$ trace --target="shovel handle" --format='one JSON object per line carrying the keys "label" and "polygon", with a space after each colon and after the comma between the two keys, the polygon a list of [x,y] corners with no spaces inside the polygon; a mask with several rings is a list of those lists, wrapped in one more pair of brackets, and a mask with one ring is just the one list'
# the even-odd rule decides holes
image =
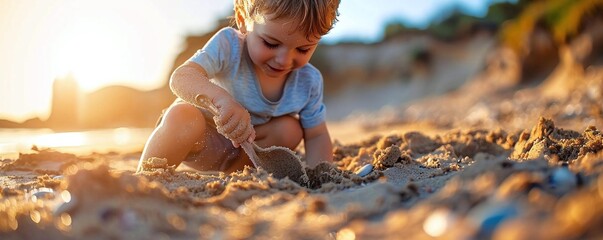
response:
{"label": "shovel handle", "polygon": [[219,113],[217,108],[206,95],[202,94],[198,94],[197,96],[196,94],[195,100],[199,107],[201,107],[209,111],[210,111],[211,114],[215,116],[219,116]]}
{"label": "shovel handle", "polygon": [[242,143],[241,142],[241,146],[245,152],[249,157],[253,164],[255,168],[259,168],[257,167],[259,166],[257,162],[259,159],[259,158],[256,153],[252,144],[246,141]]}
{"label": "shovel handle", "polygon": [[[217,108],[206,95],[200,94],[198,94],[195,98],[196,103],[201,107],[209,111],[212,115],[216,116],[220,115]],[[250,158],[255,168],[259,166],[257,162],[259,158],[256,153],[253,146],[250,142],[245,141],[241,143],[241,146],[245,152]]]}

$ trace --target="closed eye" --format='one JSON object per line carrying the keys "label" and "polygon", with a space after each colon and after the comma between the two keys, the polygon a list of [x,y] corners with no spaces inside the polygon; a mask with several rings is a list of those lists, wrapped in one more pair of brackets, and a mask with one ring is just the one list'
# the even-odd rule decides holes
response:
{"label": "closed eye", "polygon": [[310,48],[304,49],[297,48],[297,51],[302,54],[305,54],[309,52],[310,50]]}
{"label": "closed eye", "polygon": [[278,47],[278,44],[272,44],[268,42],[265,40],[263,40],[264,45],[268,48],[270,49],[274,49]]}

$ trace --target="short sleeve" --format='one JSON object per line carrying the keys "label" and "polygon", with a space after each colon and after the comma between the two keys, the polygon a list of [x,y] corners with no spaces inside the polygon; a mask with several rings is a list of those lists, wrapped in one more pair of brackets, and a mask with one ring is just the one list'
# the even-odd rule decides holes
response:
{"label": "short sleeve", "polygon": [[230,58],[232,57],[231,53],[236,50],[237,43],[235,30],[231,28],[224,28],[219,31],[207,42],[203,48],[198,50],[189,60],[202,66],[208,75],[209,78],[214,78],[219,73],[226,70],[232,61]]}
{"label": "short sleeve", "polygon": [[308,102],[304,108],[300,112],[300,121],[303,128],[309,128],[314,127],[325,121],[326,117],[326,107],[323,101],[323,81],[322,77],[319,72],[318,72],[313,85],[310,89],[310,96]]}

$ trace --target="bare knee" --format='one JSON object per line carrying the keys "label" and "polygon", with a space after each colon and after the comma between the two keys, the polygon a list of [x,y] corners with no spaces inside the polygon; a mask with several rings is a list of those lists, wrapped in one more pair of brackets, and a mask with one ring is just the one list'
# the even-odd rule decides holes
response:
{"label": "bare knee", "polygon": [[303,131],[299,120],[293,117],[289,116],[280,116],[282,117],[273,118],[267,123],[256,127],[256,139],[258,143],[264,147],[276,145],[287,147],[291,149],[295,149],[299,144],[303,136]]}
{"label": "bare knee", "polygon": [[143,161],[151,157],[168,158],[168,164],[173,165],[178,165],[183,161],[187,154],[203,136],[205,130],[205,120],[202,113],[195,107],[189,104],[183,103],[171,105],[162,117],[160,122],[149,138],[142,153],[139,165],[139,171]]}
{"label": "bare knee", "polygon": [[201,111],[192,105],[185,103],[179,103],[171,106],[165,113],[158,127],[170,132],[181,136],[187,138],[192,138],[196,139],[199,138],[205,129],[205,119]]}

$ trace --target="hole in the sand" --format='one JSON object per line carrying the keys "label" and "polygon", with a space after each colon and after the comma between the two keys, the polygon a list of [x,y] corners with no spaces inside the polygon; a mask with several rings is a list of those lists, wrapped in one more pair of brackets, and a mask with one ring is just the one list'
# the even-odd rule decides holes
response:
{"label": "hole in the sand", "polygon": [[504,168],[509,168],[513,167],[513,163],[508,161],[503,161],[502,163],[501,161],[501,166]]}

